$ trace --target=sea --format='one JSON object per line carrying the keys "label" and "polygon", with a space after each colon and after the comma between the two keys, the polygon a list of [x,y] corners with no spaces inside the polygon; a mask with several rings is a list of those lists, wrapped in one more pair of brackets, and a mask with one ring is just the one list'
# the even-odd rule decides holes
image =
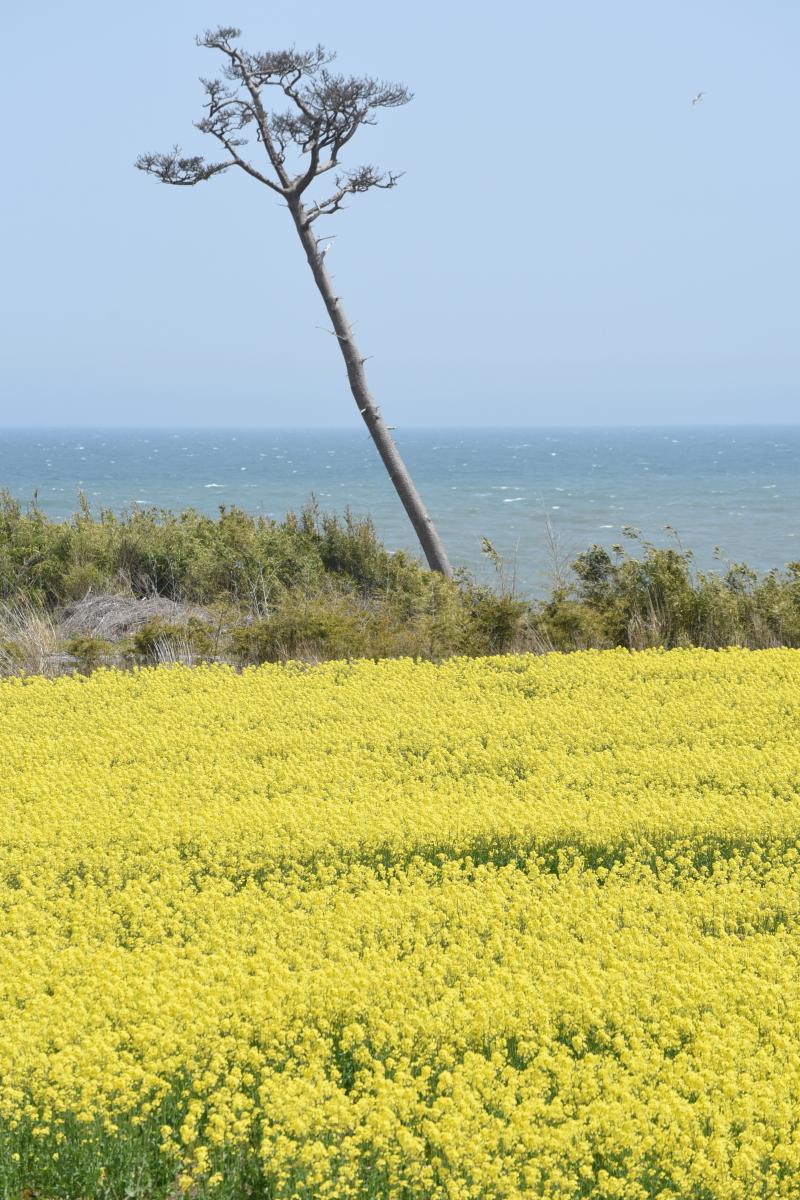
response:
{"label": "sea", "polygon": [[[800,426],[738,428],[457,429],[402,431],[397,443],[453,562],[484,582],[499,582],[497,562],[483,548],[486,538],[499,554],[503,584],[526,596],[543,596],[577,554],[595,544],[638,552],[631,533],[656,545],[691,549],[697,569],[724,571],[730,562],[744,562],[762,572],[800,560]],[[193,509],[213,516],[229,505],[276,519],[314,499],[323,511],[369,516],[387,547],[417,552],[414,535],[368,435],[362,430],[188,429],[128,430],[0,430],[0,485],[26,506],[33,504],[54,520],[70,519],[82,491],[96,515],[105,509],[121,514],[134,508]]]}

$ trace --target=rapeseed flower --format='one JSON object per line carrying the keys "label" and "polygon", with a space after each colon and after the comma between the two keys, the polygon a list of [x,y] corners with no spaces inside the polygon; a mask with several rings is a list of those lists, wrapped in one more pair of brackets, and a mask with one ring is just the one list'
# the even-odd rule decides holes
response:
{"label": "rapeseed flower", "polygon": [[114,1194],[235,1196],[246,1186],[276,1197],[566,1198],[791,1197],[800,1187],[800,652],[682,651],[454,660],[438,665],[404,660],[263,667],[238,674],[225,667],[173,668],[0,682],[0,1193],[84,1197]]}

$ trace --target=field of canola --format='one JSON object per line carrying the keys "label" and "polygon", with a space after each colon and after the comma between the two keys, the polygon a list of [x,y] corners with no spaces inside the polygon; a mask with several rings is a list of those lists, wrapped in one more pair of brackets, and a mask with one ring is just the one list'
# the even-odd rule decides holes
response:
{"label": "field of canola", "polygon": [[196,1196],[368,1200],[490,1200],[511,1197],[742,1200],[800,1193],[800,651],[686,651],[457,660],[438,665],[405,661],[256,668],[168,668],[0,683],[0,1195],[75,1198]]}

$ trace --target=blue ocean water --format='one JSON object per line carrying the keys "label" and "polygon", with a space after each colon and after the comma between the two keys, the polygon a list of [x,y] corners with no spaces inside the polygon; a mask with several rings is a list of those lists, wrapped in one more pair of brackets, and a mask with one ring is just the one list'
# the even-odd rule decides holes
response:
{"label": "blue ocean water", "polygon": [[[482,535],[495,544],[522,594],[543,595],[552,576],[554,555],[565,562],[595,542],[607,546],[624,541],[622,526],[638,527],[644,537],[660,545],[676,540],[694,551],[700,569],[720,568],[726,560],[744,561],[762,571],[800,559],[800,426],[771,428],[454,430],[402,432],[397,441],[452,559],[487,580],[493,572],[481,548]],[[216,513],[221,504],[278,517],[303,505],[313,491],[322,509],[370,514],[381,538],[391,547],[415,549],[412,531],[368,436],[360,430],[279,431],[269,430],[40,431],[5,431],[0,434],[0,485],[27,504],[34,496],[41,511],[62,520],[74,513],[80,489],[96,513],[104,507],[118,513],[134,504]]]}

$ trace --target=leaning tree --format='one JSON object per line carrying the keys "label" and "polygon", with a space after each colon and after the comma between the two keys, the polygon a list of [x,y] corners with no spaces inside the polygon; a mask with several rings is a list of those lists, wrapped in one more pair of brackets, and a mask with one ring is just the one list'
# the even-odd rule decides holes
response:
{"label": "leaning tree", "polygon": [[[430,567],[449,577],[452,573],[444,547],[367,384],[363,358],[325,264],[326,238],[315,236],[314,223],[341,210],[347,196],[394,187],[400,176],[368,166],[346,169],[339,163],[342,153],[361,126],[374,124],[377,110],[407,104],[412,94],[403,86],[365,77],[347,77],[328,70],[334,56],[321,46],[309,52],[290,50],[252,54],[237,46],[240,30],[223,26],[198,38],[197,45],[220,52],[226,58],[221,79],[202,80],[205,93],[205,115],[195,127],[217,139],[226,154],[220,161],[208,162],[200,156],[184,157],[177,146],[169,153],[142,154],[135,165],[168,185],[191,186],[236,167],[281,197],[288,209],[329,316],[345,363],[350,387],[359,410],[415,530]],[[250,140],[248,133],[261,145],[255,162],[242,151]],[[268,102],[271,94],[288,99],[288,107],[278,111]],[[333,181],[321,191],[313,186],[320,177]]]}

